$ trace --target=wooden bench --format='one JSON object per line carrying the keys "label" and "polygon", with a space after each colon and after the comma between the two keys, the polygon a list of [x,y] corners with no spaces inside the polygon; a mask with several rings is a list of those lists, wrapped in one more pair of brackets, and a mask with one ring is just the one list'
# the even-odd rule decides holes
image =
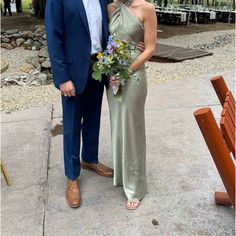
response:
{"label": "wooden bench", "polygon": [[220,125],[222,133],[223,136],[225,140],[229,150],[233,155],[235,159],[235,101],[233,96],[231,92],[229,90],[226,95],[225,101],[221,115]]}
{"label": "wooden bench", "polygon": [[227,192],[215,192],[215,203],[222,205],[233,205],[235,208],[235,166],[232,155],[235,159],[235,102],[234,98],[232,94],[229,90],[222,76],[218,76],[211,79],[212,84],[222,105],[223,109],[221,113],[220,128],[217,124],[212,112],[210,108],[201,108],[194,112],[194,115],[210,152],[220,175],[225,187]]}

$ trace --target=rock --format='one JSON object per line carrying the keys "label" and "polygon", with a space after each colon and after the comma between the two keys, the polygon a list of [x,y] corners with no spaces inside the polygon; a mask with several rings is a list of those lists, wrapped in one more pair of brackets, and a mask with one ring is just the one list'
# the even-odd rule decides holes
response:
{"label": "rock", "polygon": [[6,49],[10,50],[13,49],[13,46],[10,44],[9,43]]}
{"label": "rock", "polygon": [[53,78],[53,75],[50,73],[48,73],[47,76],[48,76],[48,80],[51,80],[52,82]]}
{"label": "rock", "polygon": [[10,30],[6,30],[6,32],[4,33],[12,35],[13,34],[17,34],[18,32],[18,30],[16,29],[12,29]]}
{"label": "rock", "polygon": [[35,33],[44,33],[45,30],[45,26],[41,25],[40,26],[36,26],[35,29]]}
{"label": "rock", "polygon": [[32,39],[28,39],[25,43],[24,41],[24,47],[25,49],[29,49],[29,47],[32,47],[32,41],[33,43]]}
{"label": "rock", "polygon": [[6,48],[8,44],[6,43],[1,43],[1,47],[4,48]]}
{"label": "rock", "polygon": [[12,41],[10,39],[5,37],[4,39],[3,37],[1,41],[4,43],[10,43]]}
{"label": "rock", "polygon": [[34,75],[39,74],[41,72],[39,70],[35,70],[31,73]]}
{"label": "rock", "polygon": [[22,80],[26,80],[27,79],[27,75],[23,74],[25,75],[21,75],[18,77]]}
{"label": "rock", "polygon": [[31,40],[33,39],[29,39],[23,44],[30,45],[31,45],[33,41]]}
{"label": "rock", "polygon": [[1,34],[3,34],[7,31],[5,29],[1,28]]}
{"label": "rock", "polygon": [[50,68],[51,68],[51,62],[46,60],[46,62],[45,60],[42,64],[42,67],[47,69]]}
{"label": "rock", "polygon": [[44,39],[43,38],[39,38],[39,41],[41,44],[44,43]]}
{"label": "rock", "polygon": [[10,44],[6,43],[2,43],[1,46],[2,47],[9,50],[13,49],[13,46]]}
{"label": "rock", "polygon": [[11,38],[17,39],[15,38],[20,38],[22,36],[19,34],[13,34],[12,33]]}
{"label": "rock", "polygon": [[40,57],[44,57],[45,58],[49,57],[48,50],[46,46],[45,48],[43,48],[38,52],[38,56]]}
{"label": "rock", "polygon": [[21,31],[21,36],[24,38],[33,38],[33,32],[31,31],[23,31],[22,33]]}
{"label": "rock", "polygon": [[38,40],[39,40],[40,37],[42,37],[42,35],[38,33],[37,32],[34,36],[35,39]]}
{"label": "rock", "polygon": [[5,77],[4,82],[3,84],[6,86],[7,85],[17,85],[19,81],[15,78],[13,77],[8,77],[10,78],[6,78]]}
{"label": "rock", "polygon": [[1,74],[7,70],[9,66],[9,63],[5,60],[1,58],[0,59],[1,64],[0,62],[1,66]]}
{"label": "rock", "polygon": [[41,63],[40,65],[38,57],[33,57],[31,61],[31,64],[37,69],[41,69]]}
{"label": "rock", "polygon": [[39,83],[40,85],[44,85],[48,84],[47,81],[48,76],[47,75],[42,73],[43,74],[39,74],[36,78],[36,79]]}
{"label": "rock", "polygon": [[39,63],[43,63],[45,60],[45,58],[41,57],[39,59]]}
{"label": "rock", "polygon": [[45,41],[46,39],[46,35],[45,33],[42,37]]}
{"label": "rock", "polygon": [[16,46],[16,41],[12,40],[14,41],[11,41],[11,45],[15,48],[17,45]]}
{"label": "rock", "polygon": [[36,80],[32,81],[30,84],[32,87],[33,85],[36,86],[40,86],[41,85],[40,81]]}
{"label": "rock", "polygon": [[28,73],[35,69],[34,66],[28,63],[26,63],[22,65],[19,69],[24,72]]}
{"label": "rock", "polygon": [[16,38],[16,44],[18,48],[20,46],[26,41],[22,38],[18,38],[17,40]]}

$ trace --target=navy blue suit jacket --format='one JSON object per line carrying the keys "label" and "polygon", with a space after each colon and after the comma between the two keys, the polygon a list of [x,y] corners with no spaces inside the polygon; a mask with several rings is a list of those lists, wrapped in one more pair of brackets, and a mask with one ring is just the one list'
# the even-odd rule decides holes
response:
{"label": "navy blue suit jacket", "polygon": [[[59,88],[59,85],[70,80],[74,83],[77,94],[80,94],[85,89],[89,71],[89,60],[91,52],[91,42],[88,23],[84,6],[82,0],[46,0],[45,22],[46,26],[47,43],[52,66],[55,87]],[[108,0],[99,0],[101,5],[103,21],[103,31],[102,44],[103,50],[106,46],[108,35],[108,27],[107,6],[110,1]]]}

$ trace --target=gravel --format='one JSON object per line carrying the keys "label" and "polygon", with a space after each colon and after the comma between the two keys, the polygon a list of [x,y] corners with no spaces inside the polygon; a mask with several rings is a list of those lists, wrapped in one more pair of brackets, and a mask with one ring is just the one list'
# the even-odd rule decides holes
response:
{"label": "gravel", "polygon": [[[166,39],[159,39],[158,42],[164,44],[189,48],[205,49],[214,53],[213,56],[209,56],[191,60],[175,63],[147,62],[147,74],[150,84],[167,82],[173,80],[185,79],[202,74],[212,73],[213,74],[223,71],[232,70],[235,66],[234,62],[235,54],[234,46],[235,42],[234,30],[227,30],[223,31],[214,31],[188,35],[178,36]],[[14,110],[27,108],[49,104],[60,101],[60,92],[55,89],[53,85],[45,85],[41,86],[9,86],[1,88],[1,110],[9,112]],[[20,73],[19,68],[29,56],[36,56],[38,52],[34,51],[27,51],[21,48],[16,48],[12,50],[1,49],[2,58],[7,60],[9,63],[9,69],[4,74],[4,76],[13,75]]]}
{"label": "gravel", "polygon": [[226,31],[219,31],[207,32],[189,35],[178,36],[166,39],[162,39],[158,40],[159,43],[176,46],[182,47],[189,48],[199,47],[199,45],[208,44],[213,44],[221,38],[221,40],[225,39],[227,43],[221,42],[221,46],[217,47],[213,47],[206,50],[213,53],[213,55],[194,59],[176,63],[168,63],[150,62],[146,63],[147,67],[147,72],[148,78],[151,82],[160,83],[172,80],[176,80],[185,79],[203,74],[211,73],[213,74],[234,69],[235,65],[235,47],[234,49],[235,41],[235,30],[228,30]]}
{"label": "gravel", "polygon": [[2,48],[1,49],[1,57],[7,61],[8,63],[9,61],[9,66],[8,70],[4,73],[4,77],[6,75],[13,75],[18,72],[20,72],[19,68],[20,68],[21,65],[25,63],[27,57],[33,57],[37,56],[38,52],[36,51],[32,51],[26,50],[23,48],[16,48],[13,50],[9,50]]}

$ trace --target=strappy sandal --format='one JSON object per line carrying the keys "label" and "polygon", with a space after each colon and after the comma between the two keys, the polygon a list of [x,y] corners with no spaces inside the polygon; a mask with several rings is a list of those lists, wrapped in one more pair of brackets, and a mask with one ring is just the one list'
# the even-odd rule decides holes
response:
{"label": "strappy sandal", "polygon": [[140,206],[141,202],[140,200],[136,199],[131,199],[133,200],[128,200],[126,206],[127,209],[130,210],[135,210]]}

